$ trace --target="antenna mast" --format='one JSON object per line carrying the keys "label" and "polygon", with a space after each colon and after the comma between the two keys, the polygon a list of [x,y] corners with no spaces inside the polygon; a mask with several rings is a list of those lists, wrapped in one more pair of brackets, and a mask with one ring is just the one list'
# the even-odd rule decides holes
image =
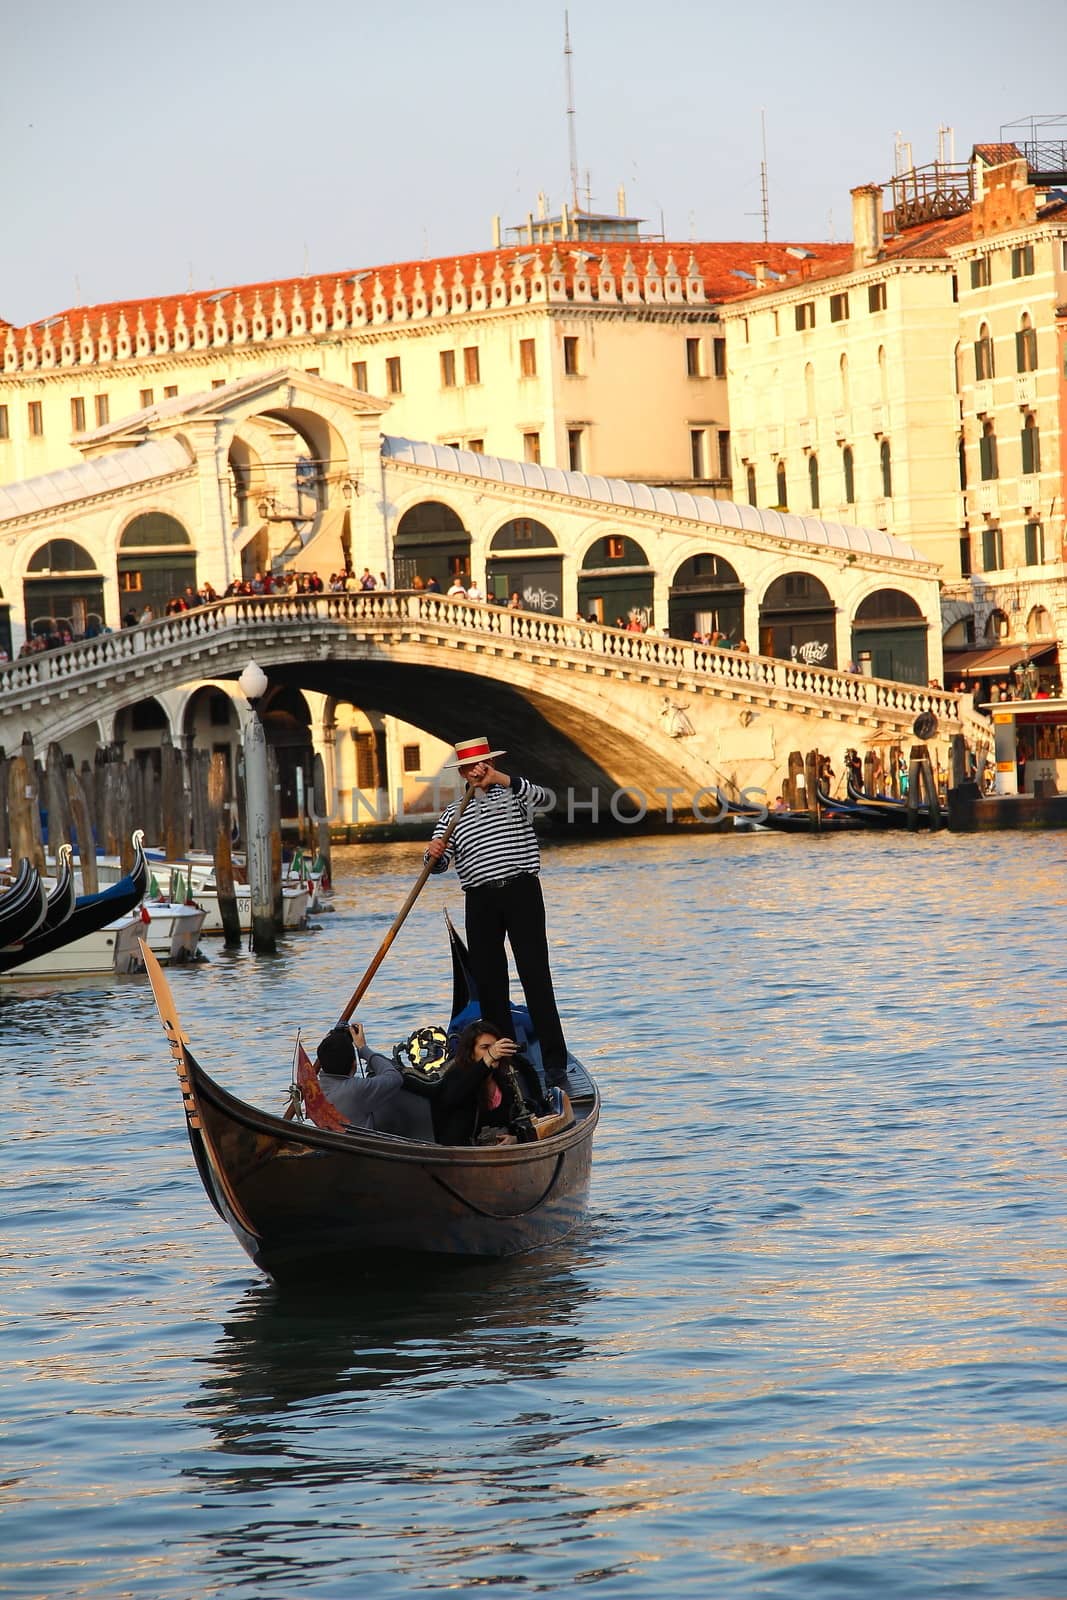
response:
{"label": "antenna mast", "polygon": [[761,134],[762,150],[761,173],[761,206],[763,237],[763,243],[767,244],[769,237],[769,203],[767,169],[766,116],[765,109],[761,109]]}
{"label": "antenna mast", "polygon": [[576,136],[572,60],[573,55],[569,33],[569,14],[565,9],[565,36],[564,55],[567,108],[571,198],[573,211],[577,213],[579,206],[579,180]]}

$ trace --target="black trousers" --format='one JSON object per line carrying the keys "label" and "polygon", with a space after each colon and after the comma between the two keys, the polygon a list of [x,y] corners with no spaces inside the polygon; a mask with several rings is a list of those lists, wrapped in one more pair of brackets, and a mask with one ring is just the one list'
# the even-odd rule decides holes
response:
{"label": "black trousers", "polygon": [[472,889],[466,893],[466,933],[472,975],[477,986],[482,1017],[506,1036],[512,1036],[506,939],[510,944],[549,1082],[562,1080],[566,1073],[567,1050],[556,1004],[549,962],[544,901],[538,876],[525,873],[499,884]]}

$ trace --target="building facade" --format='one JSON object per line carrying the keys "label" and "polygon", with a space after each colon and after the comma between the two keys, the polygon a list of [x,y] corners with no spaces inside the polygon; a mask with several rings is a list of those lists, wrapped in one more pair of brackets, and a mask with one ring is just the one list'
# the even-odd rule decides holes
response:
{"label": "building facade", "polygon": [[782,282],[760,265],[754,290],[720,310],[726,337],[735,494],[752,502],[872,524],[908,540],[942,568],[947,671],[989,676],[1040,656],[1050,680],[1058,671],[1057,641],[1067,646],[1067,571],[1064,561],[1065,413],[1064,343],[1067,314],[1067,200],[1057,183],[1067,176],[1057,165],[1035,171],[1015,146],[977,147],[966,172],[905,173],[892,185],[890,211],[878,184],[853,190],[853,247],[848,264],[807,261],[801,282]]}

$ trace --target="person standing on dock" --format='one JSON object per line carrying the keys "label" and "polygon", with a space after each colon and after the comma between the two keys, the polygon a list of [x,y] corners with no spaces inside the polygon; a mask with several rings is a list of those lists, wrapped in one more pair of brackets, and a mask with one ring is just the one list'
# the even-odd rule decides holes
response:
{"label": "person standing on dock", "polygon": [[471,968],[483,1017],[505,1037],[513,1035],[505,938],[511,947],[540,1049],[548,1086],[567,1088],[567,1049],[556,1003],[549,961],[544,901],[539,878],[540,852],[532,822],[533,810],[550,805],[550,792],[524,778],[508,776],[492,764],[504,751],[491,749],[486,738],[458,742],[454,764],[475,793],[446,844],[444,837],[457,808],[449,805],[440,817],[424,857],[436,873],[444,873],[454,858],[466,901],[465,925]]}

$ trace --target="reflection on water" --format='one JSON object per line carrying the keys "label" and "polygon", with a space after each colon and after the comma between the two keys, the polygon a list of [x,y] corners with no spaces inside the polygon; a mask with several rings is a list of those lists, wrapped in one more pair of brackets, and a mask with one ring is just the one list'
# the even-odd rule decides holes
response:
{"label": "reflection on water", "polygon": [[[1067,1592],[1060,1444],[1065,1417],[1057,1359],[1064,1306],[1062,1150],[1066,1042],[1058,935],[1067,896],[1059,836],[805,840],[690,836],[555,847],[545,853],[550,926],[565,1025],[605,1089],[588,1226],[546,1257],[278,1290],[253,1271],[201,1193],[185,1136],[176,1079],[142,979],[0,987],[5,1138],[0,1147],[0,1419],[0,1592],[149,1600],[429,1594],[494,1585],[553,1595],[578,1582],[602,1596],[764,1596],[1057,1597]],[[319,1037],[364,968],[418,872],[421,846],[338,852],[339,912],[265,962],[239,952],[173,975],[180,1011],[204,1066],[238,1094],[280,1106],[297,1022]],[[451,984],[440,906],[457,907],[455,885],[431,883],[360,1010],[373,1043],[389,1043],[446,1008]]]}
{"label": "reflection on water", "polygon": [[544,1379],[585,1352],[578,1330],[578,1307],[595,1291],[571,1266],[581,1245],[572,1239],[554,1252],[550,1261],[524,1257],[498,1266],[479,1262],[455,1265],[412,1262],[354,1283],[314,1283],[291,1289],[257,1280],[227,1318],[190,1407],[207,1409],[223,1443],[239,1447],[296,1405],[340,1392],[353,1398],[395,1383],[434,1388],[443,1374],[458,1380],[490,1373],[503,1380],[513,1373],[529,1381]]}

